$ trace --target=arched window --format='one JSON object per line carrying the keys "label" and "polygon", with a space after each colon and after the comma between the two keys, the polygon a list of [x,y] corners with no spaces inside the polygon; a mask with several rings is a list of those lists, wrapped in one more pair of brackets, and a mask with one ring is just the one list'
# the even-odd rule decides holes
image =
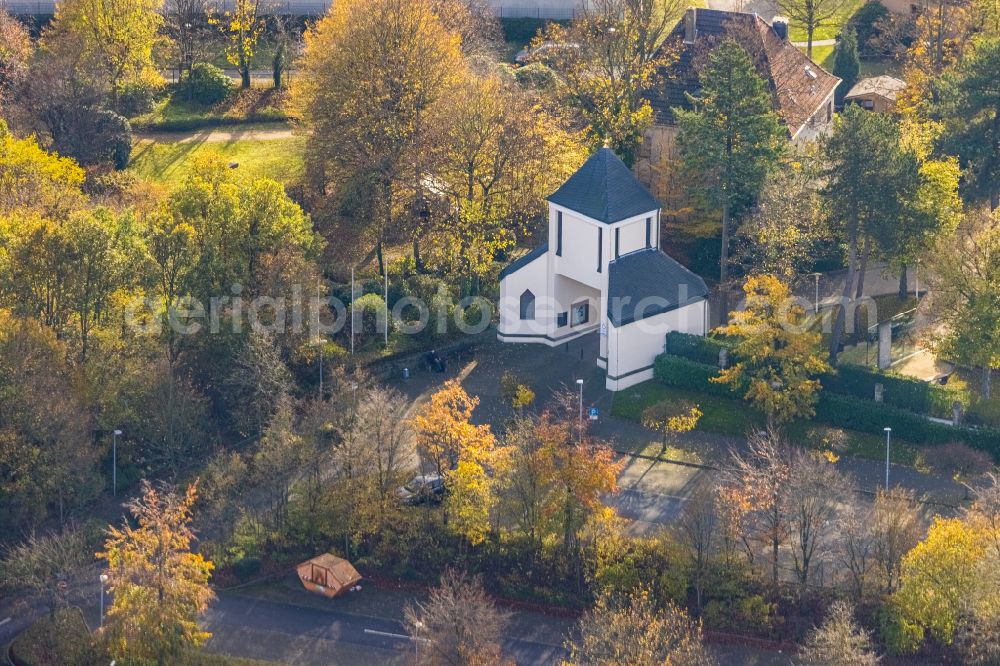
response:
{"label": "arched window", "polygon": [[535,295],[529,290],[525,290],[520,297],[520,320],[534,320],[535,316]]}

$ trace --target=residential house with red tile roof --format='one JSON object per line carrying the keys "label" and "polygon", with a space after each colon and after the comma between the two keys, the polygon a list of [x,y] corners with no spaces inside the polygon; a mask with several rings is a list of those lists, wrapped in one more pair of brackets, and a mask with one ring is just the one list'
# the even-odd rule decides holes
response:
{"label": "residential house with red tile roof", "polygon": [[673,108],[691,108],[690,95],[697,95],[700,89],[697,69],[708,53],[725,38],[733,38],[743,46],[753,59],[759,74],[766,80],[773,99],[774,108],[786,127],[790,141],[798,143],[815,140],[832,128],[834,109],[834,91],[842,81],[811,60],[788,40],[787,21],[777,18],[770,24],[755,14],[691,8],[666,39],[662,48],[671,50],[670,63],[661,69],[657,86],[646,93],[654,112],[654,126],[648,130],[636,164],[637,178],[670,208],[680,197],[670,170],[676,167],[675,143],[677,131]]}

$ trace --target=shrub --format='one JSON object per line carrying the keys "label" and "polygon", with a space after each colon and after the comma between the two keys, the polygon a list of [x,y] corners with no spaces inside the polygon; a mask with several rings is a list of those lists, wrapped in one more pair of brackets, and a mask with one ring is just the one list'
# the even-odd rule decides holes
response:
{"label": "shrub", "polygon": [[233,82],[223,70],[209,63],[197,63],[192,68],[190,74],[183,77],[179,86],[177,94],[182,95],[189,95],[192,100],[203,105],[214,105],[225,99],[229,94],[233,86]]}
{"label": "shrub", "polygon": [[751,595],[732,600],[712,600],[706,604],[702,614],[702,618],[707,628],[720,630],[763,635],[769,634],[781,620],[778,614],[776,605],[767,601],[761,595]]}
{"label": "shrub", "polygon": [[131,154],[133,139],[131,127],[127,119],[122,116],[110,111],[98,111],[95,120],[93,149],[95,154],[93,162],[107,161],[114,165],[115,169],[122,170],[128,166]]}
{"label": "shrub", "polygon": [[118,109],[123,116],[130,118],[149,113],[153,110],[159,91],[158,87],[146,81],[136,81],[125,84],[119,92],[118,97]]}
{"label": "shrub", "polygon": [[717,367],[721,350],[729,346],[718,339],[677,332],[669,332],[666,337],[666,345],[665,350],[667,354],[678,356],[700,363]]}
{"label": "shrub", "polygon": [[983,451],[976,450],[961,442],[952,442],[939,446],[933,446],[923,449],[921,453],[924,460],[936,474],[964,479],[970,479],[982,474],[989,470],[993,463],[991,456]]}
{"label": "shrub", "polygon": [[524,87],[539,90],[551,90],[555,89],[558,81],[554,72],[547,66],[541,63],[532,63],[522,67],[518,68],[513,71],[514,77],[518,84]]}
{"label": "shrub", "polygon": [[[943,444],[959,441],[989,454],[1000,462],[1000,430],[958,428],[931,421],[925,416],[888,404],[876,403],[872,400],[832,392],[823,391],[817,404],[814,421],[837,427],[883,436],[885,427],[892,427],[893,435],[916,444]],[[665,385],[731,398],[735,397],[728,386],[710,381],[719,373],[715,367],[669,354],[661,354],[654,363],[654,377]]]}
{"label": "shrub", "polygon": [[102,657],[91,639],[90,633],[82,613],[78,608],[64,608],[42,616],[37,620],[14,641],[11,651],[16,663],[26,666],[45,666],[49,664],[60,664],[66,666],[85,666],[89,664],[102,663]]}
{"label": "shrub", "polygon": [[381,296],[373,293],[369,293],[359,297],[351,306],[352,314],[355,318],[355,332],[363,337],[370,337],[384,334],[384,328],[387,315],[385,302]]}

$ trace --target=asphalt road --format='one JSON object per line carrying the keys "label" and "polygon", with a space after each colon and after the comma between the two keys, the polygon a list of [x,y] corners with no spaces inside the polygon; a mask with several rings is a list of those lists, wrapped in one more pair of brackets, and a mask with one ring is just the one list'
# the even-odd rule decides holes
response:
{"label": "asphalt road", "polygon": [[[402,624],[397,620],[335,610],[330,610],[222,593],[212,605],[204,620],[205,628],[213,634],[207,646],[208,650],[242,657],[264,659],[302,666],[405,664],[418,647],[407,636]],[[547,642],[511,637],[504,642],[504,654],[518,664],[535,665],[558,664],[566,656],[560,635],[552,635]]]}

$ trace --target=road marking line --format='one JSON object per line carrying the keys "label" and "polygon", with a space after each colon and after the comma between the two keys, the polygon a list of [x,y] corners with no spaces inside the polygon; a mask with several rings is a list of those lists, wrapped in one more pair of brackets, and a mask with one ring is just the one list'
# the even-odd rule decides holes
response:
{"label": "road marking line", "polygon": [[12,621],[12,617],[8,617],[0,621],[0,626],[2,626]]}
{"label": "road marking line", "polygon": [[394,638],[412,641],[428,642],[428,639],[416,638],[406,635],[387,632],[369,629],[365,628],[364,631],[365,634]]}

